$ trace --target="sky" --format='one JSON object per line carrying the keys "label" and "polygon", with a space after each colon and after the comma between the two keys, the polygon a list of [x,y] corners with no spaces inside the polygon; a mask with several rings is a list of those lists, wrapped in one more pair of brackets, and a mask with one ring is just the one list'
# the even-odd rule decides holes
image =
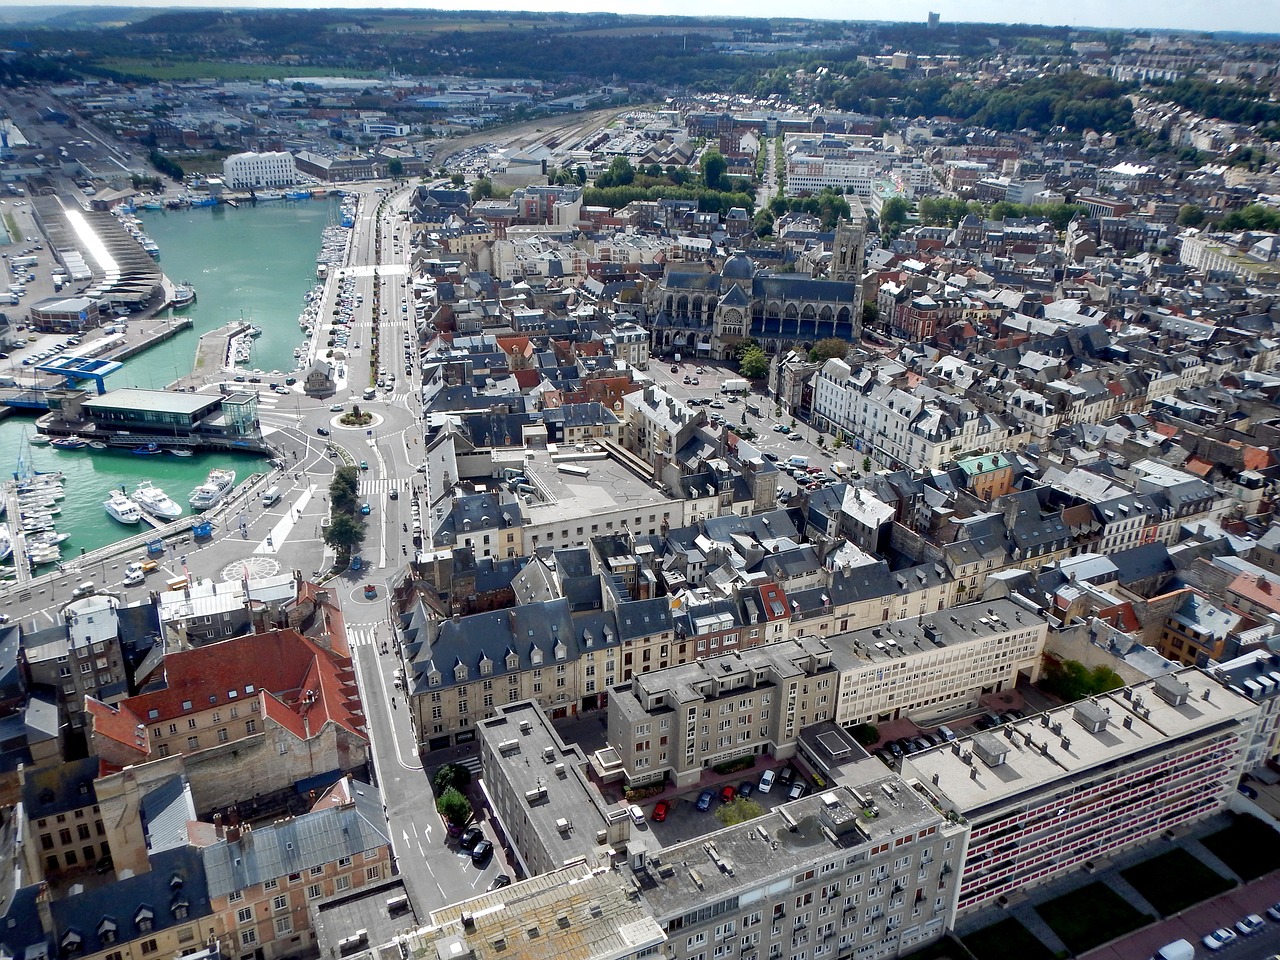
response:
{"label": "sky", "polygon": [[[435,0],[425,3],[406,3],[393,0],[221,0],[215,3],[178,0],[119,0],[122,4],[171,7],[192,6],[225,8],[240,7],[297,7],[465,9],[590,12],[605,11],[624,14],[686,15],[690,14],[751,17],[798,16],[826,19],[924,21],[929,11],[939,12],[944,24],[950,20],[999,23],[1018,22],[1105,28],[1151,28],[1280,33],[1280,0],[1128,0],[1016,0],[845,0],[811,0],[799,6],[784,5],[775,0],[707,0],[692,6],[685,0],[502,0]],[[69,0],[76,5],[101,5],[101,0]]]}

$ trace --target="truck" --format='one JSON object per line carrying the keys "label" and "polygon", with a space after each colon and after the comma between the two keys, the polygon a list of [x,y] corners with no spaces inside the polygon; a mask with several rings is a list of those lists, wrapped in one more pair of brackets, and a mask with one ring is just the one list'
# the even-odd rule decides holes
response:
{"label": "truck", "polygon": [[126,586],[131,585],[135,585],[143,582],[145,578],[145,573],[142,562],[135,562],[128,565],[123,575],[122,582]]}
{"label": "truck", "polygon": [[836,461],[830,465],[830,472],[837,477],[842,478],[848,474],[849,470],[849,466],[846,462]]}
{"label": "truck", "polygon": [[1195,956],[1194,946],[1187,939],[1181,939],[1160,947],[1151,960],[1194,960]]}
{"label": "truck", "polygon": [[749,382],[745,379],[738,378],[736,379],[728,379],[724,381],[721,387],[721,392],[727,394],[745,394],[749,392]]}

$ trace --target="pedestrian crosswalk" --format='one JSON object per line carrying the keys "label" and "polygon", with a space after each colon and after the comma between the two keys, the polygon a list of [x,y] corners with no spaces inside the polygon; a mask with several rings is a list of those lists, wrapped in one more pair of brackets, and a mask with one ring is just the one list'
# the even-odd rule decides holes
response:
{"label": "pedestrian crosswalk", "polygon": [[378,646],[380,642],[378,635],[379,629],[377,625],[364,625],[362,626],[349,626],[347,630],[348,645],[353,649],[369,646]]}
{"label": "pedestrian crosswalk", "polygon": [[384,494],[394,489],[402,494],[409,490],[409,480],[400,478],[370,478],[362,477],[359,486],[361,495]]}

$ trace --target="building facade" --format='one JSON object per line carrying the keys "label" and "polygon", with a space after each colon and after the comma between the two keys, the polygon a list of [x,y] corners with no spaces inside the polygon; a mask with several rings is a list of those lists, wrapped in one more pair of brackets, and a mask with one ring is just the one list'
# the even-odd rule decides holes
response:
{"label": "building facade", "polygon": [[245,190],[291,186],[298,182],[298,172],[293,155],[286,151],[264,152],[247,152],[232,155],[223,160],[223,179],[228,188],[235,190]]}

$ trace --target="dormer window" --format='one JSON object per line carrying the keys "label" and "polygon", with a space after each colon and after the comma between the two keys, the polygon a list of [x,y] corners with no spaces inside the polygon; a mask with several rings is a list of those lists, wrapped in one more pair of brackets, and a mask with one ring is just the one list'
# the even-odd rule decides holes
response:
{"label": "dormer window", "polygon": [[61,948],[64,954],[77,954],[81,952],[83,947],[83,941],[81,936],[73,930],[66,933],[60,942]]}
{"label": "dormer window", "polygon": [[175,920],[184,920],[188,917],[189,909],[189,905],[187,901],[183,900],[177,900],[172,906],[172,913]]}
{"label": "dormer window", "polygon": [[440,673],[436,671],[433,671],[428,674],[428,684],[433,687],[441,685],[441,677]]}
{"label": "dormer window", "polygon": [[466,680],[468,672],[466,667],[463,663],[459,663],[455,666],[454,671],[455,681],[462,682]]}
{"label": "dormer window", "polygon": [[543,662],[543,653],[540,648],[535,646],[531,648],[530,657],[532,664],[539,665]]}
{"label": "dormer window", "polygon": [[506,668],[509,670],[514,670],[518,669],[519,663],[518,656],[513,652],[509,652],[506,658]]}
{"label": "dormer window", "polygon": [[143,906],[136,912],[134,919],[135,925],[139,933],[150,932],[154,926],[154,913],[149,907]]}
{"label": "dormer window", "polygon": [[112,944],[117,942],[118,932],[116,923],[112,918],[107,917],[102,920],[97,929],[97,933],[100,940],[103,944]]}
{"label": "dormer window", "polygon": [[486,655],[480,662],[480,672],[482,676],[488,676],[492,674],[493,668],[493,663]]}

